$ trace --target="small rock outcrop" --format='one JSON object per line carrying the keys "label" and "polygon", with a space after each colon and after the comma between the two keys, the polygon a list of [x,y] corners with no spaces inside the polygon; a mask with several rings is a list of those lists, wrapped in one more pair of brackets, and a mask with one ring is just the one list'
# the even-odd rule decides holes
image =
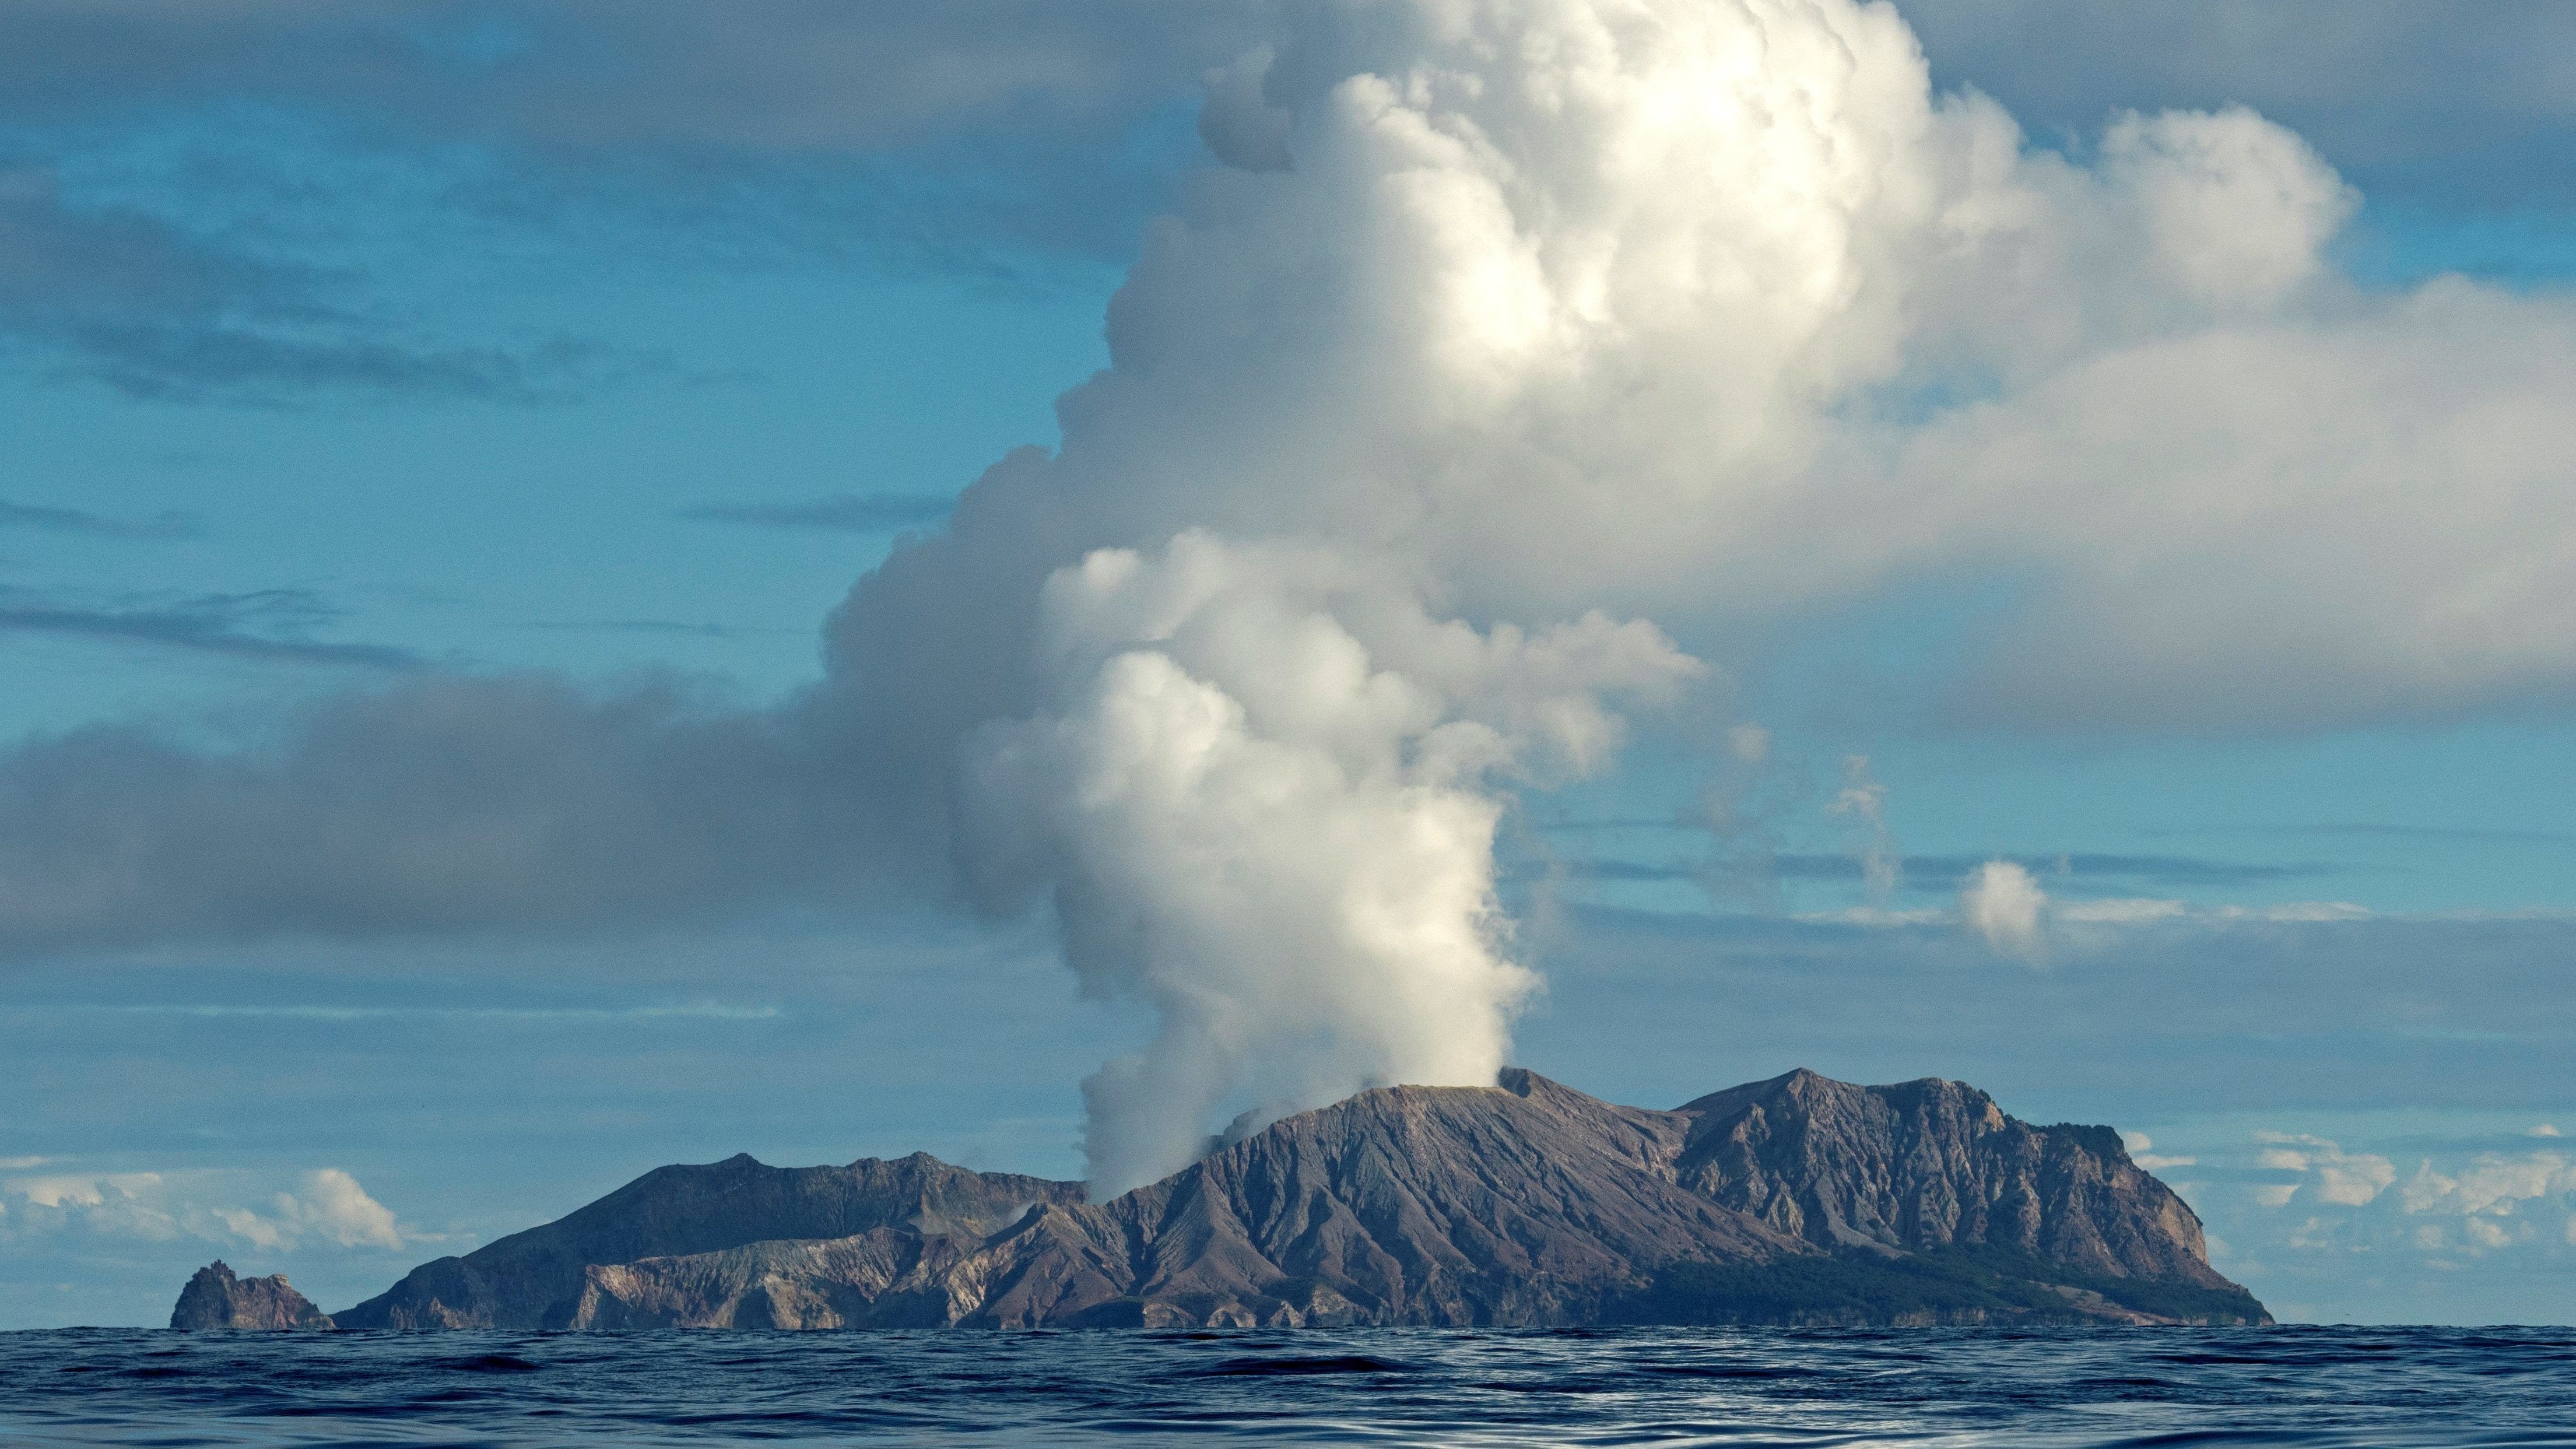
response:
{"label": "small rock outcrop", "polygon": [[[1467,1327],[1634,1322],[1893,1323],[2019,1322],[2268,1323],[2261,1304],[2208,1266],[2200,1223],[2182,1199],[2132,1162],[2111,1128],[2020,1123],[1975,1088],[1939,1079],[1865,1088],[1798,1071],[1659,1111],[1613,1105],[1517,1068],[1492,1087],[1387,1087],[1272,1123],[1164,1180],[1094,1205],[1080,1183],[968,1171],[925,1156],[788,1170],[740,1156],[716,1164],[663,1167],[563,1219],[418,1268],[387,1292],[336,1316],[340,1328],[511,1329],[1418,1325]],[[231,1274],[217,1265],[189,1286],[175,1324],[204,1296],[230,1304]]]}
{"label": "small rock outcrop", "polygon": [[220,1259],[197,1272],[183,1290],[172,1313],[170,1328],[193,1331],[218,1330],[327,1330],[335,1327],[334,1321],[289,1284],[283,1275],[242,1279]]}

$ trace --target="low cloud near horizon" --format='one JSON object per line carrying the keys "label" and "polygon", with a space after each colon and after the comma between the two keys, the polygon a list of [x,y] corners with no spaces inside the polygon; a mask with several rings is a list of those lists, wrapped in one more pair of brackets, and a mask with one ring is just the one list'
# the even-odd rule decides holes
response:
{"label": "low cloud near horizon", "polygon": [[0,1178],[0,1241],[22,1252],[50,1238],[65,1236],[161,1242],[183,1239],[264,1254],[291,1250],[308,1244],[393,1251],[418,1245],[418,1233],[406,1234],[393,1214],[342,1168],[320,1168],[298,1174],[288,1185],[269,1190],[256,1173],[207,1169],[96,1172],[57,1168],[38,1158],[23,1165],[34,1170]]}
{"label": "low cloud near horizon", "polygon": [[[779,1166],[926,1152],[982,1170],[1080,1175],[1073,1079],[1147,1029],[1136,1013],[1087,1012],[1037,932],[998,949],[954,926],[897,936],[846,924],[837,929],[665,932],[496,952],[394,943],[139,954],[17,996],[5,1019],[25,1061],[10,1151],[54,1161],[0,1164],[0,1179],[157,1173],[200,1205],[279,1217],[271,1201],[321,1164],[341,1166],[396,1217],[405,1248],[346,1247],[309,1228],[295,1246],[263,1254],[212,1218],[209,1237],[102,1236],[72,1224],[0,1252],[0,1325],[163,1321],[186,1273],[216,1255],[247,1271],[285,1271],[327,1310],[379,1291],[409,1266],[560,1215],[662,1162],[711,1162],[743,1150]],[[2570,1122],[2563,1049],[2576,1025],[2556,981],[2576,924],[2558,920],[2171,923],[2032,973],[1948,926],[1893,927],[1582,909],[1567,912],[1531,950],[1550,992],[1518,1026],[1513,1062],[1612,1101],[1656,1109],[1801,1066],[1862,1083],[1940,1076],[1971,1082],[2024,1121],[2106,1123],[2151,1137],[2159,1167],[2228,1247],[2221,1266],[2277,1308],[2340,1321],[2540,1321],[2565,1282],[2564,1196],[2526,1196],[2536,1155],[2564,1150],[2533,1129]],[[2395,1180],[2360,1207],[2326,1200],[2322,1150],[2260,1135],[2334,1142],[2346,1159],[2385,1158]],[[247,1029],[289,1045],[263,1073],[189,1044]],[[2514,1238],[2499,1248],[2472,1243],[2467,1223],[2482,1217]],[[110,1153],[99,1139],[134,1121],[151,1133]],[[2309,1154],[2298,1170],[2263,1165],[2276,1148]],[[722,1001],[691,1004],[719,979]]]}

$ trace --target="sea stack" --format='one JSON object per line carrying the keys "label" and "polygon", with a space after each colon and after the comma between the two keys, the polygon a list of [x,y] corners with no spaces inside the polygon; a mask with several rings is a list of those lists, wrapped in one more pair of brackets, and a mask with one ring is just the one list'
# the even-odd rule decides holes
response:
{"label": "sea stack", "polygon": [[226,1330],[284,1331],[289,1330],[327,1330],[336,1327],[332,1319],[292,1286],[284,1275],[241,1279],[220,1259],[198,1271],[183,1290],[172,1313],[170,1328],[185,1331]]}

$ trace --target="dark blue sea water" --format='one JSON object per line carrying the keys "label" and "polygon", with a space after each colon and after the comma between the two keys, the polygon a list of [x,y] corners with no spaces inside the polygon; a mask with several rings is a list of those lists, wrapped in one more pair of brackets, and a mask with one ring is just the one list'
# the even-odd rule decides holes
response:
{"label": "dark blue sea water", "polygon": [[0,1334],[0,1444],[46,1445],[698,1445],[741,1443],[1091,1444],[1794,1445],[2576,1445],[2576,1331],[2286,1328],[2270,1330],[1861,1331],[1669,1330],[1478,1332],[1395,1330],[1224,1333],[819,1333],[185,1335],[124,1329]]}

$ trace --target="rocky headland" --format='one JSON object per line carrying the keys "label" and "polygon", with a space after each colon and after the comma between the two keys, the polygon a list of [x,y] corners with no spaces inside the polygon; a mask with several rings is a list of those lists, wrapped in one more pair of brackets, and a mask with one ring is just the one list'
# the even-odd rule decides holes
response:
{"label": "rocky headland", "polygon": [[417,1268],[385,1293],[314,1324],[197,1321],[190,1302],[268,1284],[302,1302],[279,1278],[235,1283],[220,1263],[190,1282],[173,1327],[510,1328],[528,1329],[1134,1326],[1539,1325],[1616,1322],[1867,1323],[2047,1322],[2266,1323],[2260,1303],[2209,1267],[2199,1219],[2167,1187],[2131,1162],[2112,1128],[2021,1123],[1972,1086],[1939,1079],[1865,1088],[1798,1071],[1659,1111],[1617,1106],[1515,1068],[1491,1088],[1387,1087],[1278,1121],[1165,1180],[1094,1205],[1080,1183],[968,1171],[923,1155],[837,1167],[774,1168],[742,1155],[716,1164],[663,1167],[562,1219]]}

